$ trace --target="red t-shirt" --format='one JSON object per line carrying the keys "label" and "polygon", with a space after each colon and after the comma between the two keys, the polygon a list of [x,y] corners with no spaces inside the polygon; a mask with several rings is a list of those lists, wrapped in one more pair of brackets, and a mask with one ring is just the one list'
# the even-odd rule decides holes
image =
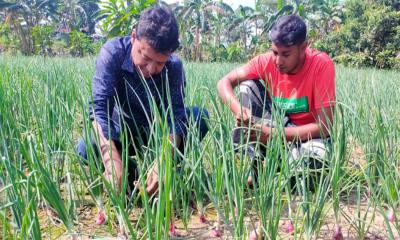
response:
{"label": "red t-shirt", "polygon": [[297,125],[303,125],[316,122],[316,109],[327,107],[334,106],[336,100],[335,79],[335,73],[334,64],[327,54],[319,51],[307,48],[305,61],[303,66],[300,71],[293,75],[280,73],[275,64],[272,58],[272,52],[257,56],[245,65],[244,69],[247,74],[247,79],[262,79],[264,80],[275,105],[286,112],[293,123]]}

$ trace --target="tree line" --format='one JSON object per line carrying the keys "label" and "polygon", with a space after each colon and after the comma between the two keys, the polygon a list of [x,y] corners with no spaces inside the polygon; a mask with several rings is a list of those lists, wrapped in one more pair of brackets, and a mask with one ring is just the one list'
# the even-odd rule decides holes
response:
{"label": "tree line", "polygon": [[[221,0],[185,0],[181,3],[169,4],[179,22],[181,45],[179,54],[188,61],[229,62],[242,62],[269,49],[268,31],[279,16],[286,14],[298,14],[305,19],[309,28],[309,39],[312,46],[327,52],[338,62],[358,67],[367,66],[382,68],[400,68],[400,1],[394,0],[256,0],[254,8],[240,5],[236,10]],[[0,51],[17,52],[26,55],[68,55],[80,57],[96,53],[107,39],[117,36],[129,34],[139,17],[142,10],[154,4],[167,4],[156,0],[0,0]]]}

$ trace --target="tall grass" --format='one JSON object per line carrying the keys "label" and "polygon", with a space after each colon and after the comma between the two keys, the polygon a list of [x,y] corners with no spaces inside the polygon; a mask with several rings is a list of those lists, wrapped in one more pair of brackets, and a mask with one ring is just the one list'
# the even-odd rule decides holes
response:
{"label": "tall grass", "polygon": [[[111,236],[123,231],[133,239],[137,238],[162,239],[167,238],[174,221],[181,219],[186,227],[190,227],[191,216],[196,214],[217,225],[213,228],[229,238],[246,239],[250,231],[257,227],[259,235],[269,239],[284,238],[283,224],[293,221],[295,228],[293,234],[295,238],[314,238],[320,235],[325,223],[333,211],[333,222],[341,226],[348,226],[359,239],[367,236],[372,224],[379,221],[379,215],[384,221],[382,233],[385,237],[394,238],[400,235],[399,223],[386,216],[388,212],[397,213],[399,208],[399,155],[400,97],[397,90],[400,80],[396,72],[365,69],[359,71],[337,66],[337,90],[338,108],[332,134],[333,145],[327,164],[323,170],[326,177],[320,179],[314,192],[308,192],[307,183],[289,163],[284,141],[274,135],[267,144],[266,161],[258,163],[258,180],[253,188],[247,187],[246,180],[252,165],[244,155],[234,153],[230,136],[234,121],[229,109],[222,104],[216,93],[216,81],[237,65],[233,64],[211,64],[189,63],[185,65],[187,83],[186,94],[186,104],[207,108],[210,112],[209,133],[201,143],[197,129],[189,127],[184,153],[177,152],[173,143],[169,141],[166,121],[161,116],[170,113],[170,109],[160,113],[154,108],[156,119],[152,124],[152,134],[147,147],[140,150],[141,154],[135,156],[140,177],[135,188],[127,195],[125,190],[129,183],[124,180],[122,193],[117,193],[103,177],[101,164],[95,156],[95,149],[89,148],[89,160],[85,163],[75,154],[75,145],[79,135],[88,137],[93,133],[87,114],[87,104],[90,97],[90,84],[93,73],[94,58],[70,59],[0,56],[0,180],[0,238],[30,238],[39,239],[45,235],[55,239],[64,234],[70,235],[79,234],[80,215],[77,209],[88,202],[87,195],[94,206],[104,209],[108,216],[107,230]],[[148,196],[144,190],[147,168],[154,163],[159,167],[159,192],[154,196]],[[132,157],[125,150],[122,155],[125,177],[127,173],[127,163]],[[352,215],[343,208],[350,198],[357,211]],[[42,229],[43,218],[53,221],[58,228]],[[298,186],[294,192],[291,188],[290,179],[295,179]],[[127,146],[130,135],[127,131],[122,145]],[[356,156],[351,150],[357,148],[361,154]],[[302,175],[310,174],[306,168]]]}

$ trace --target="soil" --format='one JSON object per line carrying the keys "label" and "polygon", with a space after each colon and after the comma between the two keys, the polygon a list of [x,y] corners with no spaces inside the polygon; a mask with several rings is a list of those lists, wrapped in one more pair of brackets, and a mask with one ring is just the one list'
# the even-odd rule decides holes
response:
{"label": "soil", "polygon": [[[97,209],[93,206],[87,205],[79,208],[79,222],[75,227],[77,234],[72,235],[65,233],[65,229],[56,216],[42,209],[39,210],[40,222],[44,239],[117,239],[116,234],[117,224],[114,222],[99,226],[94,223],[97,215]],[[343,233],[344,239],[389,239],[389,235],[385,224],[384,217],[377,211],[372,208],[368,208],[367,199],[364,198],[360,208],[360,214],[362,218],[366,213],[366,223],[364,235],[358,234],[354,225],[357,219],[357,207],[352,195],[353,203],[351,199],[341,203],[342,216],[346,215],[349,216],[349,220],[341,218],[340,225]],[[202,223],[199,217],[196,213],[192,215],[186,230],[183,223],[180,219],[175,220],[175,226],[178,237],[170,239],[234,239],[229,231],[225,230],[222,238],[213,238],[211,235],[217,220],[215,209],[209,208],[206,212],[207,223]],[[335,226],[334,215],[331,207],[324,217],[318,236],[314,236],[313,239],[332,239],[332,237]],[[283,212],[282,218],[279,229],[279,239],[295,239],[295,236],[286,232],[289,221],[285,212]],[[245,219],[245,223],[248,232],[258,225],[256,214],[251,213]],[[391,224],[391,228],[394,234],[395,239],[400,239],[398,232],[394,224]],[[131,215],[131,221],[135,222],[136,218],[139,214],[140,209]],[[297,235],[296,239],[302,239],[302,235]],[[298,230],[302,226],[296,226]]]}

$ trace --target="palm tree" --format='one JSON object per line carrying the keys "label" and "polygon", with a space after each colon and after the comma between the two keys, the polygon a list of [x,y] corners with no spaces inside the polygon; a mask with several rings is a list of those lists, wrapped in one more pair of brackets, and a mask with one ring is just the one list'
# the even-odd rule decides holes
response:
{"label": "palm tree", "polygon": [[[268,33],[272,26],[274,24],[278,17],[284,14],[293,12],[295,8],[291,5],[285,5],[286,3],[282,0],[272,1],[262,0],[264,1],[258,0],[255,8],[239,6],[234,15],[232,15],[231,23],[228,31],[231,32],[230,42],[236,42],[239,38],[246,53],[253,55],[258,45],[268,45],[267,37],[259,38],[267,33]],[[298,9],[297,4],[295,9]]]}
{"label": "palm tree", "polygon": [[0,10],[4,11],[5,17],[5,24],[9,26],[17,35],[19,39],[21,47],[21,52],[24,54],[29,55],[34,53],[34,48],[31,33],[32,28],[44,22],[44,23],[49,22],[57,18],[57,10],[59,3],[57,0],[49,1],[51,0],[18,0],[10,1],[0,0]]}
{"label": "palm tree", "polygon": [[310,27],[316,31],[316,35],[320,37],[326,35],[336,27],[342,22],[342,6],[339,0],[308,0],[305,2],[306,10],[308,13],[307,17]]}
{"label": "palm tree", "polygon": [[192,59],[197,60],[201,60],[202,58],[200,49],[203,37],[208,31],[213,29],[218,32],[221,28],[215,23],[219,22],[224,15],[228,15],[233,13],[232,8],[228,5],[222,2],[210,0],[188,0],[183,2],[183,6],[177,6],[174,10],[181,25],[180,29],[185,39],[182,41],[185,43],[194,43],[192,54]]}
{"label": "palm tree", "polygon": [[60,12],[59,27],[68,27],[69,29],[73,29],[88,33],[88,34],[92,34],[95,32],[96,16],[100,10],[98,3],[99,3],[99,0],[64,0],[61,4],[59,12]]}
{"label": "palm tree", "polygon": [[257,37],[259,19],[262,19],[261,14],[250,7],[241,5],[236,9],[235,14],[231,15],[230,24],[228,28],[228,36],[229,42],[234,42],[240,40],[245,51],[247,50],[247,45],[249,37],[254,33]]}
{"label": "palm tree", "polygon": [[102,0],[100,3],[102,9],[97,16],[97,20],[101,20],[102,31],[109,37],[129,34],[139,18],[141,11],[158,2],[155,0],[142,0],[138,1],[130,0]]}

